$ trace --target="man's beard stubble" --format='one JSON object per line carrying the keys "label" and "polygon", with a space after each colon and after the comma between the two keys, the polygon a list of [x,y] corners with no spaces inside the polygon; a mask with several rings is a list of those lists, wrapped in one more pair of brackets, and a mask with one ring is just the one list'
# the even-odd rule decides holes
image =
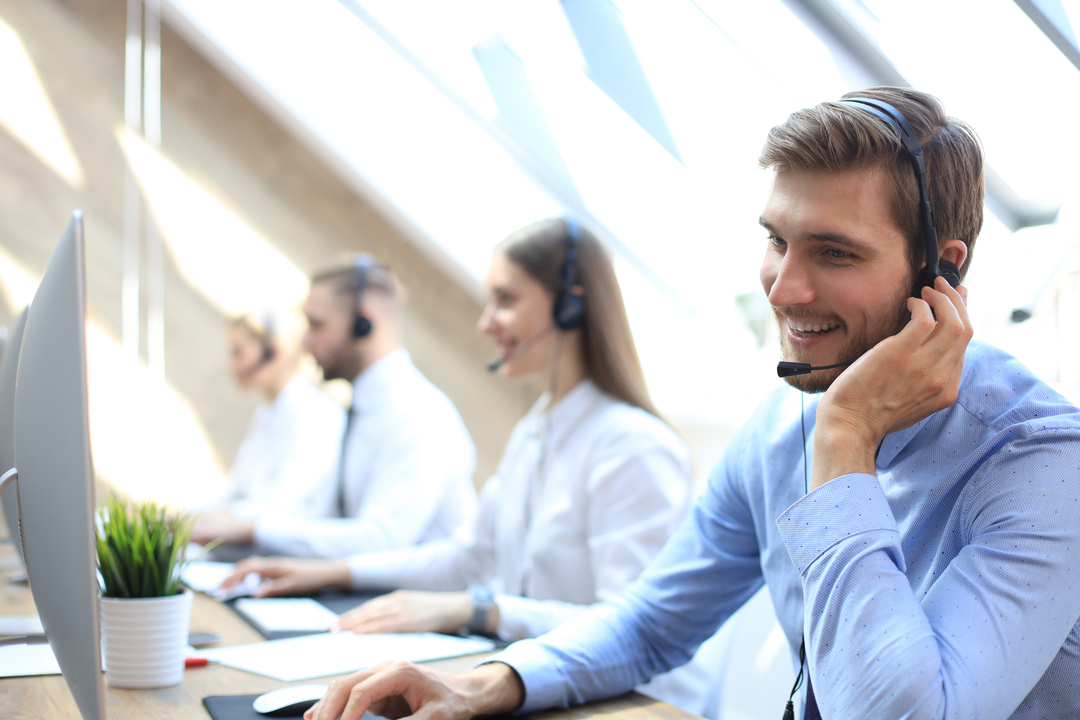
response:
{"label": "man's beard stubble", "polygon": [[[887,310],[880,314],[881,321],[876,323],[871,321],[859,334],[851,336],[841,348],[836,358],[820,364],[828,365],[835,363],[856,360],[883,340],[900,332],[910,320],[910,313],[907,308],[907,299],[912,295],[908,289],[912,282],[907,282],[901,285],[903,289],[896,297],[891,311]],[[808,374],[786,377],[785,382],[804,393],[824,393],[848,366],[830,370],[814,371]],[[787,326],[781,311],[786,310],[791,317],[799,319],[800,312],[793,308],[782,307],[773,309],[778,322],[780,344],[784,350],[785,360],[797,362],[809,362],[808,356],[787,357],[788,352],[785,347],[784,338]],[[846,331],[848,325],[836,315],[831,321],[840,323],[841,327],[834,331]]]}

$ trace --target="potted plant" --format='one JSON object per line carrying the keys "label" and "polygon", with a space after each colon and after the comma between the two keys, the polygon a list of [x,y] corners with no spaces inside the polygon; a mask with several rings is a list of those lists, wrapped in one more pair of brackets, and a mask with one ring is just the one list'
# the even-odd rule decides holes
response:
{"label": "potted plant", "polygon": [[107,682],[111,687],[146,688],[176,685],[182,681],[192,602],[192,591],[181,587],[180,576],[185,562],[185,551],[191,536],[194,519],[153,502],[129,503],[115,497],[110,499],[100,513],[97,528],[98,567],[104,584],[100,599],[101,631]]}

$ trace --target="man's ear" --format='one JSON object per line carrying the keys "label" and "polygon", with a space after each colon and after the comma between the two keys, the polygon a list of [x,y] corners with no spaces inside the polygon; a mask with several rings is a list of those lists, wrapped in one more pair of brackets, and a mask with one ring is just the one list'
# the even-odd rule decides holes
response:
{"label": "man's ear", "polygon": [[955,239],[947,241],[941,248],[940,253],[940,259],[946,261],[951,262],[959,268],[962,268],[967,256],[967,245],[962,241]]}

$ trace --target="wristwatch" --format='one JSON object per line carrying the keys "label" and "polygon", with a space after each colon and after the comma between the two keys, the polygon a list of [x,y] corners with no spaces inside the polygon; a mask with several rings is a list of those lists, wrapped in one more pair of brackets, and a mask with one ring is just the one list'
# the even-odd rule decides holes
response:
{"label": "wristwatch", "polygon": [[495,604],[494,595],[490,588],[484,585],[474,584],[469,587],[468,591],[473,607],[473,613],[467,626],[469,631],[476,634],[486,634],[486,627],[488,616]]}

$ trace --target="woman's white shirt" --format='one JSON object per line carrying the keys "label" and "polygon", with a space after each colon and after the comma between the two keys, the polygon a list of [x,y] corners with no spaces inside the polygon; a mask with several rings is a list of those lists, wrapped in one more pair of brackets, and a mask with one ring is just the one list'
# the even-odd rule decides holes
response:
{"label": "woman's white shirt", "polygon": [[318,490],[335,471],[340,439],[344,427],[345,415],[343,408],[304,377],[298,374],[292,377],[273,401],[259,404],[230,471],[229,508],[236,517],[255,518],[268,510],[286,511],[312,518],[320,512]]}
{"label": "woman's white shirt", "polygon": [[[505,640],[539,636],[617,594],[634,581],[688,515],[692,502],[691,459],[687,446],[669,426],[651,414],[613,399],[586,379],[546,413],[550,397],[544,394],[514,429],[496,473],[482,488],[480,513],[475,523],[459,527],[454,536],[399,550],[350,556],[348,560],[353,587],[461,592],[473,583],[487,584],[495,591],[500,620],[498,632]],[[707,641],[688,664],[640,686],[638,690],[700,715],[714,702],[710,695],[725,656],[727,639],[718,635]]]}
{"label": "woman's white shirt", "polygon": [[438,590],[463,590],[473,583],[488,583],[495,592],[500,614],[500,635],[515,639],[540,635],[583,611],[588,605],[611,598],[635,579],[688,513],[692,496],[689,451],[674,430],[651,414],[613,399],[586,379],[546,413],[549,397],[543,395],[515,428],[495,474],[482,489],[480,514],[473,526],[460,528],[453,537],[400,551],[352,556],[348,558],[354,586]]}

